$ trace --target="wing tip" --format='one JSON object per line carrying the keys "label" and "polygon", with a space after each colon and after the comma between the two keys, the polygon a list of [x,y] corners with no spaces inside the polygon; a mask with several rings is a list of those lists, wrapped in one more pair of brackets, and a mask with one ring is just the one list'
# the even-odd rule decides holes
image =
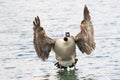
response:
{"label": "wing tip", "polygon": [[89,10],[88,9],[87,5],[85,5],[84,8],[84,19],[86,20],[90,20]]}
{"label": "wing tip", "polygon": [[38,15],[36,18],[35,16],[33,23],[34,27],[38,28],[39,27],[41,26],[40,19]]}

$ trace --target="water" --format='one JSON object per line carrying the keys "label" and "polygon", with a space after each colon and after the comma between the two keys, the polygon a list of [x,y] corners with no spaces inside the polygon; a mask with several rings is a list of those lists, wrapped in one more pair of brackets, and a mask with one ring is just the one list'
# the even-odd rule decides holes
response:
{"label": "water", "polygon": [[[120,0],[65,0],[13,0],[0,0],[0,80],[120,80],[120,46]],[[90,11],[91,16],[95,31],[95,38],[96,46],[97,46],[94,52],[90,55],[81,54],[77,47],[77,56],[79,60],[76,66],[78,70],[62,71],[60,70],[55,67],[54,64],[56,62],[55,57],[53,52],[51,52],[49,59],[45,62],[43,62],[39,59],[37,58],[33,45],[33,33],[32,26],[33,28],[32,20],[33,22],[35,16],[40,16],[41,21],[42,25],[47,32],[48,36],[55,38],[57,37],[62,38],[64,34],[66,31],[70,31],[72,35],[76,35],[79,30],[79,24],[83,17],[83,10],[84,4],[87,4]]]}

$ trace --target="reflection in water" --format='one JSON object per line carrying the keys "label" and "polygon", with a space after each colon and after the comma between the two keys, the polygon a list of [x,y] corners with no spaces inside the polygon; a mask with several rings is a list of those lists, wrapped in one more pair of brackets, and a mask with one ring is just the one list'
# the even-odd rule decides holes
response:
{"label": "reflection in water", "polygon": [[89,74],[83,77],[80,77],[76,70],[69,70],[71,71],[66,70],[62,70],[58,72],[58,76],[57,74],[59,80],[97,80],[93,74]]}
{"label": "reflection in water", "polygon": [[77,76],[77,72],[76,74],[75,70],[69,70],[71,71],[65,70],[64,71],[60,71],[58,72],[58,76],[59,80],[79,80]]}

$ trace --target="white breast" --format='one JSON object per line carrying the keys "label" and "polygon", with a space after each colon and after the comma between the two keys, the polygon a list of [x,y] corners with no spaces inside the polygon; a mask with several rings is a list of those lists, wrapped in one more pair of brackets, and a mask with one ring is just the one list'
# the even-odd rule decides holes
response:
{"label": "white breast", "polygon": [[58,39],[56,40],[54,49],[56,53],[63,52],[64,53],[68,52],[68,50],[72,52],[75,48],[75,44],[74,40],[70,37],[69,39],[68,37],[68,41],[64,41],[63,39]]}
{"label": "white breast", "polygon": [[75,49],[75,43],[72,37],[70,37],[69,36],[68,41],[64,41],[63,39],[58,39],[56,40],[54,50],[56,54],[56,58],[59,62],[61,65],[65,66],[66,64],[66,67],[70,65],[75,62],[75,58],[76,54]]}

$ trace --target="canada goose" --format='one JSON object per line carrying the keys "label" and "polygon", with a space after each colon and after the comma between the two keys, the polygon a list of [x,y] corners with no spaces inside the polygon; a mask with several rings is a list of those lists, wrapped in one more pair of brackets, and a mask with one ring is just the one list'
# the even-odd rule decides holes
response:
{"label": "canada goose", "polygon": [[89,55],[95,48],[96,46],[95,47],[94,36],[94,31],[93,27],[89,13],[89,11],[86,5],[85,4],[84,11],[84,18],[82,22],[81,23],[80,27],[80,31],[75,37],[70,35],[70,33],[68,32],[65,33],[65,37],[62,39],[53,39],[47,36],[43,27],[41,27],[40,20],[38,16],[37,16],[33,22],[34,28],[33,26],[34,34],[34,47],[37,54],[39,58],[41,58],[44,62],[47,58],[48,59],[50,51],[51,51],[52,48],[55,53],[56,57],[56,58],[58,62],[54,64],[59,68],[63,68],[66,69],[68,67],[74,67],[77,62],[76,55],[76,45],[78,46],[79,50],[83,53],[85,53]]}

